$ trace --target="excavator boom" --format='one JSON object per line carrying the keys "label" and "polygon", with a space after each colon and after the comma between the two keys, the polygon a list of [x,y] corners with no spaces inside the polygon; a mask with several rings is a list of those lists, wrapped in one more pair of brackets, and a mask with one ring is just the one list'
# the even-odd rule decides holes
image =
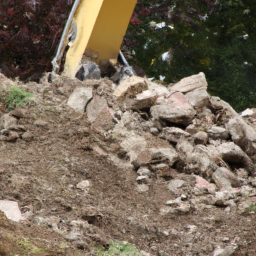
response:
{"label": "excavator boom", "polygon": [[55,65],[56,61],[60,59],[60,55],[63,54],[63,50],[67,44],[68,39],[72,41],[66,55],[65,68],[65,74],[70,77],[74,77],[79,69],[81,61],[86,60],[94,61],[99,65],[102,61],[111,60],[116,60],[118,56],[123,38],[125,34],[132,14],[137,1],[138,0],[76,0],[73,7],[67,24],[64,30],[62,39],[56,57],[53,62],[53,66]]}

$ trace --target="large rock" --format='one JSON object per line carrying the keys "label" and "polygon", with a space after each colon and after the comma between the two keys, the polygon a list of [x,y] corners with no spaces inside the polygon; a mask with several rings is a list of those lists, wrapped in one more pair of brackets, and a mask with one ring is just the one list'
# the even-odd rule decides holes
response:
{"label": "large rock", "polygon": [[144,166],[148,164],[152,164],[163,163],[163,162],[167,164],[171,167],[179,158],[177,153],[175,149],[171,146],[167,148],[151,148],[143,150],[140,154],[137,155],[136,160],[134,163],[135,166]]}
{"label": "large rock", "polygon": [[180,139],[182,140],[179,140],[176,146],[176,149],[178,153],[183,157],[181,158],[186,157],[191,154],[194,150],[195,146],[191,140],[186,140]]}
{"label": "large rock", "polygon": [[208,88],[204,87],[200,87],[202,88],[199,88],[187,93],[186,94],[185,96],[193,107],[197,109],[199,108],[203,108],[205,106],[209,103],[209,95],[206,90]]}
{"label": "large rock", "polygon": [[184,92],[184,93],[192,91],[198,88],[205,87],[207,87],[208,86],[204,73],[200,72],[199,74],[184,78],[177,83],[171,87],[170,86],[170,91],[177,91]]}
{"label": "large rock", "polygon": [[4,212],[7,218],[16,222],[19,222],[22,218],[21,213],[18,206],[18,203],[13,201],[4,200],[0,200],[0,211]]}
{"label": "large rock", "polygon": [[168,97],[163,98],[157,102],[159,103],[157,104],[163,105],[167,104],[172,106],[173,107],[185,109],[193,109],[192,105],[190,103],[186,97],[180,92],[172,92],[172,93],[167,96]]}
{"label": "large rock", "polygon": [[173,179],[175,180],[171,180],[168,185],[168,189],[171,191],[174,191],[178,189],[188,185],[186,181],[178,179]]}
{"label": "large rock", "polygon": [[13,128],[17,126],[17,119],[14,117],[8,114],[4,114],[0,119],[0,130],[4,129],[8,129]]}
{"label": "large rock", "polygon": [[0,81],[1,89],[9,89],[14,86],[17,86],[17,84],[13,81],[5,76],[4,74],[0,73]]}
{"label": "large rock", "polygon": [[166,99],[165,98],[166,96],[170,94],[168,89],[165,87],[161,85],[151,82],[148,81],[148,90],[146,90],[136,95],[137,96],[133,99],[126,99],[125,102],[126,106],[129,108],[137,110],[149,108],[156,104],[158,98]]}
{"label": "large rock", "polygon": [[161,138],[165,139],[173,143],[177,143],[180,138],[190,137],[191,135],[188,133],[179,128],[173,127],[165,127],[167,128],[163,128],[162,133],[161,131],[160,138]]}
{"label": "large rock", "polygon": [[248,155],[253,156],[256,154],[256,130],[250,125],[245,122],[241,117],[237,116],[237,117],[230,119],[226,126],[227,126],[227,129],[231,135],[233,141],[245,151]]}
{"label": "large rock", "polygon": [[199,153],[195,152],[193,153],[187,157],[185,164],[184,171],[189,174],[196,174],[201,176],[207,179],[211,179],[211,177],[213,173],[218,167],[216,163],[205,153]]}
{"label": "large rock", "polygon": [[152,94],[153,95],[158,97],[163,96],[169,95],[170,93],[168,89],[166,87],[159,84],[153,82],[149,82],[148,86],[149,90]]}
{"label": "large rock", "polygon": [[77,87],[70,96],[68,100],[67,105],[72,108],[79,112],[84,113],[86,105],[91,99],[93,95],[92,94],[92,88],[81,87]]}
{"label": "large rock", "polygon": [[147,143],[144,137],[133,135],[131,135],[131,136],[123,141],[120,145],[123,151],[124,150],[130,158],[131,161],[135,160],[140,153],[146,148],[147,144]]}
{"label": "large rock", "polygon": [[252,160],[249,157],[240,147],[236,145],[232,142],[226,142],[228,143],[224,143],[217,147],[218,150],[221,156],[221,158],[231,166],[231,168],[244,168],[249,172],[253,171],[254,167]]}
{"label": "large rock", "polygon": [[194,152],[199,153],[203,153],[207,155],[212,161],[219,165],[222,165],[226,163],[221,159],[221,155],[218,149],[213,145],[206,145],[208,146],[200,145],[196,145]]}
{"label": "large rock", "polygon": [[228,169],[224,167],[220,167],[213,173],[212,178],[219,189],[223,188],[232,187],[237,187],[241,186],[241,183],[237,177]]}
{"label": "large rock", "polygon": [[229,136],[229,134],[228,132],[225,128],[216,126],[213,126],[208,130],[208,134],[210,138],[216,140],[218,139],[227,140]]}
{"label": "large rock", "polygon": [[248,108],[241,113],[239,114],[243,117],[249,117],[256,118],[256,108],[253,108],[251,109]]}
{"label": "large rock", "polygon": [[182,93],[177,92],[172,94],[169,97],[163,101],[162,105],[158,105],[151,107],[150,111],[152,116],[156,119],[160,119],[175,123],[184,125],[188,125],[192,120],[195,116],[196,112],[192,106],[185,97]]}
{"label": "large rock", "polygon": [[196,182],[195,187],[199,189],[201,188],[205,189],[211,193],[215,193],[216,187],[213,183],[210,183],[201,177],[200,176],[196,176]]}
{"label": "large rock", "polygon": [[104,108],[107,107],[107,100],[105,98],[98,96],[100,95],[95,95],[95,96],[88,104],[86,108],[86,111],[88,119],[91,122],[95,121],[95,120]]}
{"label": "large rock", "polygon": [[154,96],[152,96],[151,92],[147,90],[142,93],[136,95],[136,98],[130,99],[132,98],[127,98],[122,101],[120,105],[121,106],[126,109],[139,110],[141,110],[148,109],[154,105],[156,100]]}
{"label": "large rock", "polygon": [[134,76],[127,79],[120,83],[120,84],[115,90],[113,94],[115,96],[119,99],[130,98],[135,98],[137,94],[141,93],[143,91],[148,89],[148,84],[146,79],[140,77]]}
{"label": "large rock", "polygon": [[94,119],[93,125],[94,127],[103,129],[103,130],[107,131],[113,129],[115,124],[113,121],[113,118],[109,108],[108,107],[104,107],[101,112],[100,112],[95,120]]}

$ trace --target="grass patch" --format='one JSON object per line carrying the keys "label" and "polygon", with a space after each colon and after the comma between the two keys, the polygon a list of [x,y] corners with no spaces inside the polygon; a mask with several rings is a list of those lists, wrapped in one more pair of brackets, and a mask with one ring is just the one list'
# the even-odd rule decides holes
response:
{"label": "grass patch", "polygon": [[11,87],[10,90],[8,90],[6,95],[4,99],[3,100],[7,105],[8,106],[8,110],[12,110],[19,107],[28,107],[34,103],[33,98],[33,94],[28,92],[24,89],[20,89],[20,88],[13,86],[15,87]]}
{"label": "grass patch", "polygon": [[27,252],[33,253],[36,254],[40,254],[40,253],[45,251],[44,249],[38,248],[32,244],[30,240],[27,238],[23,238],[23,240],[18,240],[17,242],[20,247]]}
{"label": "grass patch", "polygon": [[103,248],[97,249],[96,255],[99,256],[141,256],[140,252],[138,250],[135,245],[129,243],[125,241],[122,242],[118,241],[114,241],[109,244],[109,247],[107,251]]}

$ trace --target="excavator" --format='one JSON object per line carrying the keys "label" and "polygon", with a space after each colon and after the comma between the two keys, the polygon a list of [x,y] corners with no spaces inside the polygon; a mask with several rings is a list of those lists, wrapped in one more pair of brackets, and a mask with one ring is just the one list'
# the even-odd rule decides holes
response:
{"label": "excavator", "polygon": [[[116,63],[118,56],[122,59],[125,66],[129,66],[120,50],[123,39],[136,4],[138,0],[58,0],[54,1],[46,0],[5,0],[0,2],[0,71],[8,76],[18,76],[23,80],[36,76],[36,72],[42,72],[44,68],[47,71],[51,70],[53,75],[62,72],[67,76],[72,78],[75,77],[79,69],[84,61],[91,61],[100,66],[108,62]],[[41,56],[39,59],[37,54]]]}

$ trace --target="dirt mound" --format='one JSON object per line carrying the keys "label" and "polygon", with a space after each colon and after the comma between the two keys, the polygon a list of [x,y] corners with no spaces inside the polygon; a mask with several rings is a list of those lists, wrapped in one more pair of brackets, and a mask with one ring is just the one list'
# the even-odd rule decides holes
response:
{"label": "dirt mound", "polygon": [[[152,101],[138,102],[143,99],[136,96],[146,90],[148,85],[143,85],[144,90],[129,89],[129,98],[116,99],[113,95],[113,83],[106,79],[98,81],[90,80],[83,82],[62,77],[51,85],[47,82],[23,84],[13,83],[7,80],[1,82],[7,88],[14,85],[29,91],[35,96],[35,104],[26,109],[17,109],[1,115],[0,156],[0,199],[18,202],[22,217],[18,224],[9,220],[1,213],[0,218],[0,255],[97,255],[97,248],[103,247],[107,250],[111,241],[125,241],[136,245],[141,255],[255,255],[255,230],[252,224],[255,220],[255,181],[252,175],[254,166],[250,153],[253,149],[245,147],[248,143],[237,141],[244,147],[242,152],[228,148],[233,153],[229,155],[224,152],[223,143],[232,143],[229,132],[227,139],[221,130],[216,131],[210,126],[207,135],[218,138],[197,145],[191,139],[192,124],[199,130],[194,120],[204,111],[194,110],[185,102],[187,112],[180,118],[173,118],[173,114],[162,120],[163,114],[157,104],[149,107]],[[219,162],[236,176],[225,176],[228,183],[223,184],[223,180],[216,182],[217,175],[220,171],[211,157],[199,155],[201,166],[196,160],[198,156],[194,150],[205,150],[211,146],[219,147]],[[86,114],[73,109],[66,104],[75,87],[92,89],[92,96],[86,103]],[[183,130],[183,134],[179,139],[179,133],[163,129],[171,127]],[[240,156],[241,161],[245,161],[240,168],[233,159]],[[199,120],[208,120],[212,113],[202,115]],[[196,141],[205,141],[199,136]],[[169,95],[162,100],[170,100]],[[192,143],[191,154],[188,149]],[[216,187],[220,183],[224,188]],[[231,177],[236,180],[236,187]],[[149,109],[154,107],[154,113]],[[174,124],[176,119],[180,124]],[[193,156],[192,160],[186,154]],[[229,121],[233,116],[224,120]],[[177,96],[180,102],[181,95]],[[155,120],[150,119],[155,115]]]}

